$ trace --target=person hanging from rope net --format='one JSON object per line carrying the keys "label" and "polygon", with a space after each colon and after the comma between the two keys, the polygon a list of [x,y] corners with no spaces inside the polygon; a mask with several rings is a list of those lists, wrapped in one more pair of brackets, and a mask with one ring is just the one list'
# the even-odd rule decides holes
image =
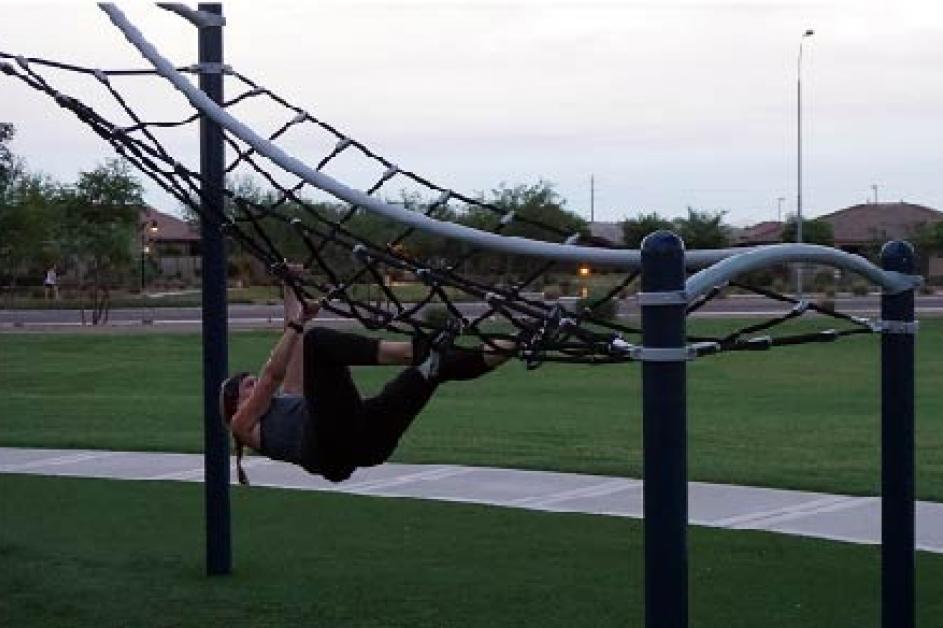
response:
{"label": "person hanging from rope net", "polygon": [[[243,485],[249,482],[241,463],[244,446],[272,459],[292,463],[336,483],[348,479],[356,468],[374,466],[387,461],[400,439],[443,382],[473,380],[493,370],[509,358],[514,344],[508,341],[495,341],[495,347],[482,346],[475,350],[462,350],[451,347],[452,333],[445,331],[432,338],[415,337],[411,342],[385,340],[319,326],[304,327],[318,312],[320,306],[301,300],[285,286],[285,329],[257,377],[246,371],[231,376],[220,385],[220,412],[235,441],[238,479]],[[408,366],[395,377],[375,396],[363,400],[353,380],[349,366],[400,365]]]}

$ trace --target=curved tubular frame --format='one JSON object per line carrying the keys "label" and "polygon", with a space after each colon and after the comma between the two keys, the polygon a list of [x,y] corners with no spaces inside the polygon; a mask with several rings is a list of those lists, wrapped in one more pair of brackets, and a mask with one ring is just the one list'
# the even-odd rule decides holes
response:
{"label": "curved tubular frame", "polygon": [[182,3],[173,3],[166,2],[162,3],[155,3],[158,7],[177,14],[190,22],[196,27],[201,28],[220,26],[225,25],[225,19],[220,16],[193,9]]}
{"label": "curved tubular frame", "polygon": [[690,302],[713,288],[741,274],[773,265],[790,262],[810,262],[845,269],[865,277],[881,287],[888,294],[896,294],[919,287],[922,282],[921,277],[881,269],[860,256],[824,246],[804,244],[781,244],[758,247],[720,261],[688,278],[686,285],[686,296]]}
{"label": "curved tubular frame", "polygon": [[[446,238],[466,241],[478,247],[506,253],[573,263],[586,263],[636,271],[641,265],[640,250],[603,249],[545,242],[485,232],[461,225],[442,221],[387,204],[311,168],[270,141],[260,136],[210,99],[174,68],[113,3],[99,3],[100,7],[134,47],[198,110],[280,167],[294,174],[308,183],[342,200],[404,224]],[[705,268],[687,280],[688,298],[692,299],[738,274],[777,263],[802,261],[819,263],[844,268],[865,276],[891,294],[901,292],[919,285],[915,278],[883,271],[861,257],[826,247],[800,244],[784,244],[764,247],[689,251],[685,256],[686,267],[694,269]],[[177,5],[163,7],[177,11]]]}
{"label": "curved tubular frame", "polygon": [[[641,256],[639,250],[605,249],[551,243],[510,236],[503,236],[452,223],[444,222],[387,204],[360,191],[351,188],[322,173],[316,171],[268,140],[260,136],[229,113],[214,103],[174,68],[124,15],[117,7],[109,3],[100,3],[100,7],[134,47],[154,66],[156,70],[187,98],[194,107],[274,163],[316,187],[340,199],[396,221],[442,237],[466,241],[478,247],[510,254],[522,255],[575,263],[586,263],[633,270],[640,268]],[[744,249],[721,249],[706,251],[693,251],[688,254],[688,262],[691,268],[705,267],[729,256],[741,253]]]}

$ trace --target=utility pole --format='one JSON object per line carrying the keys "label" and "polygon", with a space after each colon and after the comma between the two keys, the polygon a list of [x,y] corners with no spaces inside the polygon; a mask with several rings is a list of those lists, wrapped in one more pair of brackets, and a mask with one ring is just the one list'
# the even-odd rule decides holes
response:
{"label": "utility pole", "polygon": [[784,197],[777,197],[777,222],[782,222],[782,205],[786,198]]}
{"label": "utility pole", "polygon": [[590,180],[590,223],[595,222],[594,215],[594,175],[591,175]]}
{"label": "utility pole", "polygon": [[[802,103],[801,72],[803,43],[806,38],[814,35],[813,29],[807,29],[800,39],[797,67],[797,219],[796,242],[803,243],[802,187]],[[802,265],[798,264],[796,270],[796,297],[802,299],[803,288]]]}
{"label": "utility pole", "polygon": [[872,184],[871,187],[873,191],[873,202],[876,206],[878,203],[878,185],[876,184]]}

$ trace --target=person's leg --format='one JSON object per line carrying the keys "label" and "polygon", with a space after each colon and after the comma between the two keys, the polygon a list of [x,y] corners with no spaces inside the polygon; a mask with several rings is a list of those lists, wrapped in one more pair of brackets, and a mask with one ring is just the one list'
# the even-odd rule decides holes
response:
{"label": "person's leg", "polygon": [[373,466],[386,461],[395,449],[403,435],[431,398],[439,384],[448,381],[465,381],[477,378],[492,370],[509,358],[513,343],[506,341],[497,341],[500,352],[488,346],[475,351],[446,350],[440,361],[437,373],[432,375],[423,372],[422,365],[405,369],[385,386],[379,394],[363,402],[363,420],[356,455],[357,466]]}
{"label": "person's leg", "polygon": [[309,430],[306,436],[314,467],[329,479],[342,478],[353,470],[353,452],[358,432],[362,431],[363,403],[359,392],[352,378],[348,365],[377,364],[377,339],[316,326],[306,332],[303,341],[303,368],[304,394],[310,415]]}
{"label": "person's leg", "polygon": [[382,365],[413,365],[414,343],[410,342],[399,341],[381,340],[378,345],[377,356],[377,364]]}
{"label": "person's leg", "polygon": [[438,385],[436,381],[430,381],[414,366],[405,369],[385,385],[381,392],[363,402],[363,419],[354,458],[358,466],[373,466],[385,462],[392,453],[404,433],[432,397]]}
{"label": "person's leg", "polygon": [[[444,352],[447,361],[456,366],[453,375],[442,378],[452,380],[473,379],[508,360],[512,354],[515,344],[509,340],[495,340],[494,346],[483,344],[478,351],[449,349]],[[376,365],[409,365],[418,366],[425,361],[433,349],[430,340],[417,338],[410,342],[382,340],[378,344]],[[479,357],[483,357],[485,370],[477,373],[481,361]]]}

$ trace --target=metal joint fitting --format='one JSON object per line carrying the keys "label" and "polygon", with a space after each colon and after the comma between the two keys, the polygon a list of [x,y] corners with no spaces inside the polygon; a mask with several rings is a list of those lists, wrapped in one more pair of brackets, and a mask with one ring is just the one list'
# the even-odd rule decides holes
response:
{"label": "metal joint fitting", "polygon": [[639,292],[637,295],[638,301],[641,306],[655,306],[684,305],[688,305],[688,296],[686,291],[682,290],[680,291],[652,292]]}
{"label": "metal joint fitting", "polygon": [[871,327],[874,332],[885,334],[910,335],[916,335],[919,328],[919,322],[917,321],[878,320],[873,323]]}

